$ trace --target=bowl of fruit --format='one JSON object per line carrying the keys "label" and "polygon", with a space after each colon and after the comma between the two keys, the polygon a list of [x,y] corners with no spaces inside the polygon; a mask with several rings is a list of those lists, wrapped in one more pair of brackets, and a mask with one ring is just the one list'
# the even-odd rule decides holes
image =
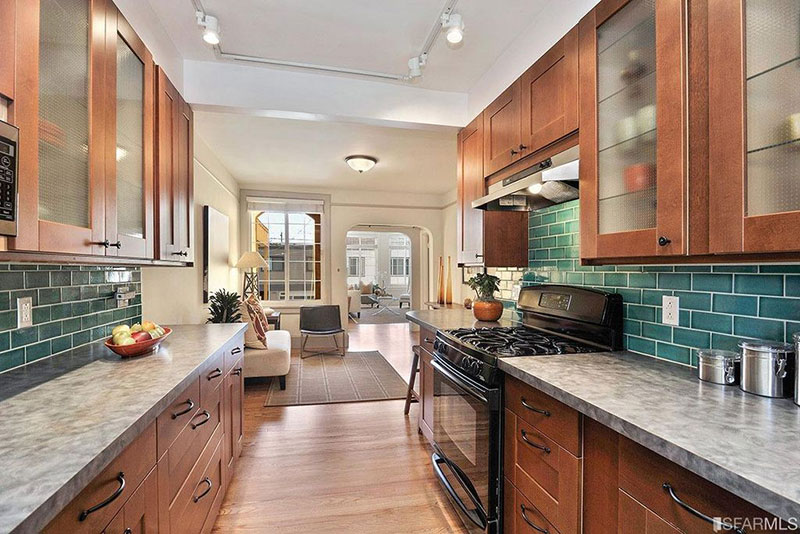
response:
{"label": "bowl of fruit", "polygon": [[105,346],[121,357],[129,357],[138,356],[157,351],[162,341],[170,334],[172,330],[166,327],[162,327],[151,321],[143,321],[141,324],[137,323],[131,326],[124,324],[116,326],[112,331],[112,336],[105,341]]}

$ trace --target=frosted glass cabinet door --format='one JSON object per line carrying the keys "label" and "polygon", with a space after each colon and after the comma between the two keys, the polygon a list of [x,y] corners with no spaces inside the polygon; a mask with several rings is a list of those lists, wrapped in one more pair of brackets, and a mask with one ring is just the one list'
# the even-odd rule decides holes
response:
{"label": "frosted glass cabinet door", "polygon": [[107,188],[106,199],[107,211],[106,228],[110,245],[106,254],[139,258],[154,258],[153,186],[154,116],[154,68],[151,54],[116,8],[110,5],[107,17],[106,52],[109,63],[107,74],[112,112],[108,112],[106,154]]}
{"label": "frosted glass cabinet door", "polygon": [[686,189],[685,102],[685,66],[686,6],[683,0],[604,0],[580,22],[580,68],[581,134],[582,258],[678,255],[685,253],[685,193]]}
{"label": "frosted glass cabinet door", "polygon": [[722,209],[724,201],[728,211],[720,215],[711,231],[711,244],[714,252],[774,252],[800,250],[800,245],[794,233],[785,230],[800,223],[800,3],[795,0],[713,0],[709,5],[709,44],[711,52],[709,66],[711,149],[710,165],[712,214]]}

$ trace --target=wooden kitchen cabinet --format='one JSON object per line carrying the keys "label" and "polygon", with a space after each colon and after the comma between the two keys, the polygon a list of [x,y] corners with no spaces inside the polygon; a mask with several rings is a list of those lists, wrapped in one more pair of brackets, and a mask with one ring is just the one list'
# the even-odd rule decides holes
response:
{"label": "wooden kitchen cabinet", "polygon": [[479,210],[472,207],[472,202],[485,194],[486,186],[484,175],[484,114],[480,115],[458,133],[458,178],[457,219],[458,265],[482,265],[488,267],[527,267],[527,230],[528,212],[495,212]]}
{"label": "wooden kitchen cabinet", "polygon": [[576,26],[529,68],[521,77],[520,99],[521,157],[531,154],[577,130],[579,121],[578,82],[578,27]]}
{"label": "wooden kitchen cabinet", "polygon": [[681,256],[687,252],[687,77],[686,66],[688,62],[686,1],[681,0],[603,0],[580,21],[580,135],[581,257],[586,259],[609,258]]}
{"label": "wooden kitchen cabinet", "polygon": [[800,41],[800,2],[762,2],[750,0],[709,0],[708,5],[708,58],[710,144],[709,148],[710,248],[714,254],[796,252],[800,247],[796,234],[788,229],[800,227],[800,182],[797,177],[800,166]]}
{"label": "wooden kitchen cabinet", "polygon": [[231,478],[234,465],[241,453],[243,445],[243,396],[244,388],[243,361],[241,357],[241,350],[236,355],[231,356],[226,352],[226,359],[233,359],[238,355],[238,359],[229,366],[226,360],[226,368],[227,372],[223,386],[224,406],[225,441],[223,453],[226,467],[227,479]]}
{"label": "wooden kitchen cabinet", "polygon": [[171,82],[162,69],[158,68],[157,79],[157,205],[159,236],[158,259],[173,261],[193,262],[193,229],[194,212],[193,201],[193,117],[191,109]]}
{"label": "wooden kitchen cabinet", "polygon": [[135,491],[103,532],[103,534],[156,534],[158,530],[158,510],[157,479],[155,471],[151,471],[145,480]]}
{"label": "wooden kitchen cabinet", "polygon": [[524,150],[520,129],[521,107],[521,81],[517,80],[491,103],[483,112],[484,130],[483,144],[484,148],[483,169],[485,178],[489,176],[521,158]]}
{"label": "wooden kitchen cabinet", "polygon": [[15,95],[15,71],[16,49],[15,29],[16,21],[16,0],[0,0],[0,50],[4,51],[0,59],[0,97],[6,100],[13,100]]}

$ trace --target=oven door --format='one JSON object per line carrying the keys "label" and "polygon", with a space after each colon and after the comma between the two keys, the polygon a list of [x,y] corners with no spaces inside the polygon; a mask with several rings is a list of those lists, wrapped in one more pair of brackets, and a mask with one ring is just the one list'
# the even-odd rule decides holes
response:
{"label": "oven door", "polygon": [[499,449],[499,414],[500,390],[488,388],[472,380],[443,359],[434,357],[432,363],[434,370],[434,439],[436,452],[432,456],[433,468],[442,485],[460,512],[464,523],[470,533],[497,532],[498,500],[497,493],[500,466]]}

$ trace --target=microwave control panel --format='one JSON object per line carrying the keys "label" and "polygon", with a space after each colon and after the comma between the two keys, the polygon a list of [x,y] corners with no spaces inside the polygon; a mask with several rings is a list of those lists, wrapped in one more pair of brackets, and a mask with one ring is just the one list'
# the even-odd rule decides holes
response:
{"label": "microwave control panel", "polygon": [[18,175],[18,129],[14,126],[0,120],[0,235],[11,236],[17,236],[17,215],[18,195],[17,191]]}

